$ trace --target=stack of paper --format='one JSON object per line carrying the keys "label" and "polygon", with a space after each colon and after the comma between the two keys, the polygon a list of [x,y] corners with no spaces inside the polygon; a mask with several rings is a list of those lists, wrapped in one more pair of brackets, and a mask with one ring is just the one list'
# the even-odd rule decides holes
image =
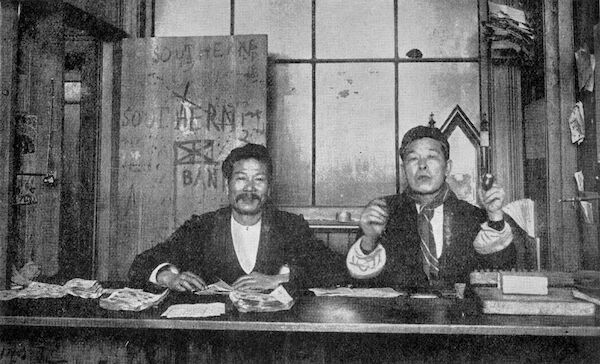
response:
{"label": "stack of paper", "polygon": [[180,318],[184,317],[195,318],[206,317],[219,316],[225,313],[225,303],[215,302],[217,303],[197,304],[179,304],[170,306],[161,316],[169,318]]}
{"label": "stack of paper", "polygon": [[140,311],[158,304],[167,296],[169,289],[160,294],[153,294],[142,290],[125,287],[121,289],[117,289],[112,292],[109,297],[100,299],[99,301],[100,307],[111,310]]}
{"label": "stack of paper", "polygon": [[65,283],[63,286],[67,291],[67,293],[77,297],[86,298],[98,298],[103,294],[103,289],[101,285],[95,280],[88,280],[76,278]]}
{"label": "stack of paper", "polygon": [[28,285],[36,279],[40,275],[41,271],[38,265],[32,261],[28,261],[21,269],[17,270],[13,264],[12,268],[11,285],[16,288],[21,288]]}
{"label": "stack of paper", "polygon": [[507,214],[530,236],[534,238],[536,237],[535,226],[536,222],[535,213],[535,202],[530,199],[520,199],[509,203],[502,208],[503,212]]}
{"label": "stack of paper", "polygon": [[506,273],[500,273],[500,286],[503,294],[512,294],[535,295],[548,295],[548,278],[541,276],[531,276]]}
{"label": "stack of paper", "polygon": [[195,291],[193,292],[197,295],[203,295],[228,294],[234,290],[231,286],[222,280],[220,280],[216,282],[207,286],[207,289],[200,291]]}
{"label": "stack of paper", "polygon": [[356,288],[341,287],[332,289],[320,288],[311,288],[310,290],[317,296],[336,296],[359,297],[393,298],[398,296],[405,295],[407,293],[399,292],[389,287],[383,288]]}
{"label": "stack of paper", "polygon": [[0,291],[0,300],[9,300],[17,298],[37,299],[38,298],[60,298],[66,296],[68,293],[64,287],[59,285],[36,282],[31,282],[28,286],[22,289],[15,289]]}
{"label": "stack of paper", "polygon": [[257,293],[238,291],[232,291],[229,296],[230,299],[239,312],[271,312],[290,309],[294,303],[293,299],[285,289],[283,286],[279,286],[269,294],[261,293]]}
{"label": "stack of paper", "polygon": [[534,36],[533,31],[529,24],[523,11],[506,5],[503,5],[492,2],[488,2],[489,16],[489,20],[484,23],[488,32],[488,37],[492,42],[491,46],[492,50],[496,50],[504,56],[524,56],[529,59],[533,56],[533,45]]}
{"label": "stack of paper", "polygon": [[595,304],[579,300],[574,297],[572,289],[566,288],[550,288],[547,295],[518,295],[504,294],[501,289],[489,287],[474,287],[474,291],[480,298],[482,305],[482,312],[487,314],[528,315],[549,315],[572,316],[591,316],[595,315]]}
{"label": "stack of paper", "polygon": [[94,280],[87,280],[75,278],[62,285],[51,284],[32,281],[28,283],[25,288],[0,291],[0,300],[10,300],[16,298],[26,298],[30,299],[45,298],[60,298],[69,294],[75,296],[85,298],[97,298],[101,296],[104,291],[100,284]]}

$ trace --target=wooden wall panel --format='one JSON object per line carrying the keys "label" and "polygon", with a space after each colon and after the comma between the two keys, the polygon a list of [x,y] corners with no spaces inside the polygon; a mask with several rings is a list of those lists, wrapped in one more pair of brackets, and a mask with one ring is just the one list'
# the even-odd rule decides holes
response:
{"label": "wooden wall panel", "polygon": [[524,194],[523,153],[523,124],[521,102],[521,76],[520,69],[516,66],[505,64],[493,64],[491,72],[491,80],[493,87],[491,98],[490,132],[491,136],[492,168],[498,182],[506,189],[506,201],[512,201],[523,198]]}
{"label": "wooden wall panel", "polygon": [[[17,209],[18,244],[16,262],[19,265],[31,259],[40,266],[43,275],[50,276],[58,272],[60,206],[61,184],[61,174],[63,103],[63,89],[62,85],[64,58],[63,14],[60,8],[49,8],[43,13],[32,7],[24,7],[20,16],[29,23],[21,36],[20,80],[18,113],[34,116],[36,122],[36,132],[33,139],[35,151],[22,157],[19,169],[14,172],[18,175],[32,175],[31,180],[35,187],[38,203],[31,205],[20,205]],[[43,177],[47,174],[52,174],[56,182],[52,184],[43,184]]]}
{"label": "wooden wall panel", "polygon": [[119,236],[113,241],[109,261],[99,262],[100,266],[107,265],[110,279],[123,279],[135,255],[164,240],[193,213],[200,214],[227,204],[226,185],[221,172],[221,164],[231,149],[249,142],[266,144],[266,36],[236,36],[232,37],[152,38],[124,40],[123,45],[123,66],[121,74],[121,89],[118,158],[118,184],[110,191],[118,197],[116,230]]}
{"label": "wooden wall panel", "polygon": [[[113,120],[118,119],[113,117],[113,104],[118,98],[118,93],[115,94],[115,62],[116,44],[105,42],[102,43],[101,76],[101,104],[98,148],[99,153],[98,158],[97,213],[96,220],[97,224],[96,237],[96,262],[106,262],[109,258],[109,250],[111,238],[111,189],[113,185],[111,179],[113,148],[112,150],[113,139],[119,140],[113,137]],[[96,278],[100,280],[108,280],[108,266],[105,264],[96,268]],[[118,126],[118,122],[114,123]]]}

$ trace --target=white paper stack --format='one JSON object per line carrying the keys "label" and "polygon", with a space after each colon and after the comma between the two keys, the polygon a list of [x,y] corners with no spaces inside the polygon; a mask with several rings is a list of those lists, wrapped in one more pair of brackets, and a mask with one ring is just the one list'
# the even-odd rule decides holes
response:
{"label": "white paper stack", "polygon": [[358,297],[392,298],[407,294],[406,293],[397,291],[392,288],[388,287],[382,288],[359,288],[339,287],[331,289],[325,288],[311,288],[310,290],[317,296],[335,296]]}
{"label": "white paper stack", "polygon": [[260,293],[237,291],[232,291],[229,296],[230,299],[239,312],[271,312],[290,309],[294,305],[294,300],[285,289],[283,286],[279,286],[268,294],[264,293]]}
{"label": "white paper stack", "polygon": [[103,294],[103,289],[99,282],[95,280],[88,280],[76,278],[65,283],[63,287],[66,289],[69,294],[75,296],[83,298],[91,298],[93,299],[98,298]]}
{"label": "white paper stack", "polygon": [[117,289],[112,292],[109,297],[100,299],[99,301],[100,307],[111,310],[140,311],[158,304],[167,296],[169,289],[160,294],[153,294],[142,290],[125,287],[121,289]]}
{"label": "white paper stack", "polygon": [[161,316],[169,318],[195,318],[208,317],[219,316],[225,313],[225,304],[220,302],[215,303],[195,304],[179,304],[170,306],[166,311],[161,314]]}
{"label": "white paper stack", "polygon": [[501,274],[500,284],[503,294],[541,295],[548,295],[548,278],[541,276],[511,275],[513,274]]}

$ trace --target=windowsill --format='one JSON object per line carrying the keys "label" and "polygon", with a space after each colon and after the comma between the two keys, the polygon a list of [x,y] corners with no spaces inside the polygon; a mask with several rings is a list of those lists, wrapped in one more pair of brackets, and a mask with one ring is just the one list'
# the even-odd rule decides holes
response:
{"label": "windowsill", "polygon": [[359,229],[359,223],[356,221],[341,222],[336,220],[307,220],[310,228],[320,230],[332,230],[351,231],[355,231]]}
{"label": "windowsill", "polygon": [[296,206],[289,206],[281,205],[277,208],[292,213],[302,215],[305,219],[310,221],[315,220],[334,221],[338,221],[338,215],[341,213],[346,213],[347,217],[346,221],[353,221],[357,223],[364,206],[331,207]]}
{"label": "windowsill", "polygon": [[[321,230],[347,232],[356,232],[359,228],[359,221],[360,215],[364,207],[307,207],[285,206],[280,206],[279,208],[284,211],[301,215],[308,221],[309,225],[312,229]],[[339,221],[338,217],[340,213],[346,213],[347,217],[344,221]]]}

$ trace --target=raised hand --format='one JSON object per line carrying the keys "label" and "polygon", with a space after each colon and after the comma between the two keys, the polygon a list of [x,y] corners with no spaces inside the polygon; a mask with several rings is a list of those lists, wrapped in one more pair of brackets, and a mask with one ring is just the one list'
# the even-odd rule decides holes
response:
{"label": "raised hand", "polygon": [[488,214],[488,219],[491,221],[499,221],[503,219],[503,213],[502,209],[504,202],[505,196],[505,192],[503,188],[496,183],[494,183],[487,191],[482,188],[479,189],[478,193],[481,203],[486,210]]}
{"label": "raised hand", "polygon": [[364,234],[361,244],[362,249],[366,251],[371,251],[376,247],[375,243],[377,239],[384,231],[389,217],[389,210],[386,202],[382,199],[375,199],[368,203],[364,210],[362,211],[360,221],[360,226]]}

